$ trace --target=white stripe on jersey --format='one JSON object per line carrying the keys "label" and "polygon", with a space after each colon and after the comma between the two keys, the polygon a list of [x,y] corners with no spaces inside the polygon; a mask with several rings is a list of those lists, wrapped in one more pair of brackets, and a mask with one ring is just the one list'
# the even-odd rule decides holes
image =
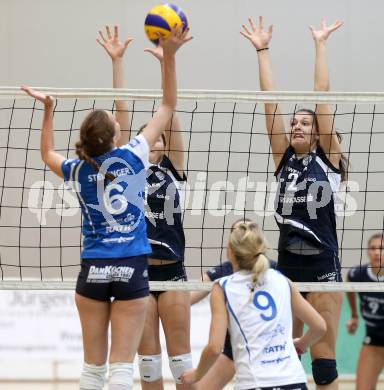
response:
{"label": "white stripe on jersey", "polygon": [[288,280],[279,272],[269,269],[265,274],[261,283],[251,295],[252,281],[251,272],[241,271],[229,276],[220,279],[219,282],[224,291],[229,317],[229,328],[236,372],[235,379],[235,390],[263,387],[271,387],[306,382],[306,376],[293,344],[292,333],[291,295]]}
{"label": "white stripe on jersey", "polygon": [[380,276],[376,275],[373,273],[371,268],[369,267],[367,268],[367,272],[368,276],[373,280],[371,281],[379,282],[383,282],[384,280],[384,275]]}
{"label": "white stripe on jersey", "polygon": [[79,173],[81,168],[85,161],[81,159],[76,167],[75,166],[74,173],[71,168],[71,173],[75,175],[73,179],[76,193],[81,204],[82,205],[87,218],[92,229],[94,234],[96,234],[95,226],[94,225],[86,203],[81,195],[81,190],[79,178]]}
{"label": "white stripe on jersey", "polygon": [[[179,203],[180,209],[182,213],[185,211],[185,195],[186,181],[178,181],[173,174],[170,169],[167,169],[167,173],[170,177],[174,184],[179,195]],[[164,170],[165,168],[160,166],[160,169]]]}
{"label": "white stripe on jersey", "polygon": [[152,239],[148,238],[150,244],[153,244],[166,247],[168,249],[174,253],[175,255],[175,253],[171,247],[167,244],[164,242],[159,241]]}
{"label": "white stripe on jersey", "polygon": [[275,213],[275,217],[278,223],[283,224],[288,224],[298,228],[307,232],[311,234],[317,241],[321,243],[322,242],[318,236],[310,229],[302,223],[300,223],[294,220],[292,220],[282,216],[276,212]]}
{"label": "white stripe on jersey", "polygon": [[327,177],[331,187],[333,194],[335,194],[339,189],[341,181],[341,174],[337,172],[336,172],[330,167],[317,155],[316,156],[316,161],[320,166],[324,172]]}

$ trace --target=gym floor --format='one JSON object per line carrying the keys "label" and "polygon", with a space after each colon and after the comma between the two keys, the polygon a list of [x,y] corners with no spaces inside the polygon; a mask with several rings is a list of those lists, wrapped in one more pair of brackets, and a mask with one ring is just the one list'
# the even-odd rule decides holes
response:
{"label": "gym floor", "polygon": [[[26,382],[2,382],[0,385],[0,390],[78,390],[78,384],[73,382],[63,383],[44,383],[36,382],[32,383]],[[339,390],[353,390],[355,387],[353,381],[344,381],[340,383]],[[175,388],[173,384],[170,383],[165,385],[164,390],[174,390]],[[384,390],[384,383],[382,380],[375,390]],[[134,390],[140,390],[141,388],[139,384],[135,384]],[[309,390],[314,390],[315,386],[310,383],[309,386]],[[224,390],[229,390],[233,388],[230,384]]]}

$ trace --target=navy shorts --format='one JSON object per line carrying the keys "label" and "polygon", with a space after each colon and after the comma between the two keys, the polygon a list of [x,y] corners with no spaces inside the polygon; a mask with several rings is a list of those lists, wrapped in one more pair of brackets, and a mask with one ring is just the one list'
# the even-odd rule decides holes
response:
{"label": "navy shorts", "polygon": [[233,355],[231,343],[230,335],[228,331],[227,332],[225,340],[224,348],[222,353],[226,356],[231,360],[233,361]]}
{"label": "navy shorts", "polygon": [[250,389],[247,390],[307,390],[307,386],[306,383],[301,383],[297,384],[283,385],[268,387],[262,387],[255,389],[256,388]]}
{"label": "navy shorts", "polygon": [[[173,263],[159,265],[148,265],[148,276],[150,281],[186,281],[187,277],[183,262],[177,262]],[[165,291],[152,291],[150,292],[153,296],[157,297]]]}
{"label": "navy shorts", "polygon": [[82,259],[81,264],[81,269],[77,281],[76,292],[85,297],[101,301],[110,301],[112,297],[117,300],[127,300],[141,298],[149,295],[148,270],[147,255],[115,259]]}
{"label": "navy shorts", "polygon": [[328,250],[323,250],[321,253],[313,255],[308,255],[296,254],[286,250],[279,251],[277,268],[281,273],[294,282],[341,282],[342,280],[340,262],[336,251]]}
{"label": "navy shorts", "polygon": [[373,346],[384,347],[384,336],[382,327],[376,330],[377,329],[372,329],[368,327],[366,327],[366,334],[363,340],[363,344],[366,345]]}

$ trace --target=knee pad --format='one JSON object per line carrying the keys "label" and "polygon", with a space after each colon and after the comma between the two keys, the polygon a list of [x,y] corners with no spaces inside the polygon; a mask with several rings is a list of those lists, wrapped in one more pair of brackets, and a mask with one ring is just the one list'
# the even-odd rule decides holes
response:
{"label": "knee pad", "polygon": [[133,390],[133,363],[126,363],[118,362],[116,363],[111,363],[109,366],[109,390]]}
{"label": "knee pad", "polygon": [[162,378],[162,355],[160,354],[158,355],[138,355],[138,361],[140,376],[143,381],[148,382],[154,382]]}
{"label": "knee pad", "polygon": [[336,364],[336,360],[332,359],[326,359],[320,358],[312,361],[312,370],[314,382],[318,385],[327,385],[333,382],[338,376],[337,368]]}
{"label": "knee pad", "polygon": [[169,365],[176,384],[181,384],[180,375],[185,371],[192,368],[193,367],[192,362],[192,357],[191,353],[187,353],[189,354],[178,355],[178,356],[169,357]]}
{"label": "knee pad", "polygon": [[101,366],[96,366],[98,365],[84,363],[80,379],[80,383],[79,386],[80,390],[102,390],[104,386],[105,380],[105,376],[107,372],[107,365],[105,364]]}

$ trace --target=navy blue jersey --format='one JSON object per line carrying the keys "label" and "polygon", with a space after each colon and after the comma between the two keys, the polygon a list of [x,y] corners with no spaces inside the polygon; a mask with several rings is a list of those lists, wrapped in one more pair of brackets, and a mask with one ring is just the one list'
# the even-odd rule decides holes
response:
{"label": "navy blue jersey", "polygon": [[[384,293],[376,292],[359,292],[361,314],[366,324],[367,329],[378,330],[382,333],[384,328]],[[348,271],[348,280],[352,282],[384,282],[384,276],[379,277],[373,273],[368,264],[363,265],[354,267]]]}
{"label": "navy blue jersey", "polygon": [[275,173],[278,181],[278,187],[275,205],[276,209],[275,217],[280,230],[278,249],[283,250],[299,242],[305,242],[312,247],[337,251],[338,247],[336,228],[335,203],[335,194],[339,188],[341,180],[341,175],[339,170],[333,167],[319,146],[316,151],[312,152],[300,159],[296,158],[294,149],[290,146],[285,153]]}
{"label": "navy blue jersey", "polygon": [[206,272],[206,273],[211,281],[214,281],[223,277],[231,275],[233,273],[233,269],[232,265],[230,261],[226,261],[221,264],[219,264],[213,267]]}
{"label": "navy blue jersey", "polygon": [[99,259],[106,258],[123,258],[147,254],[151,252],[146,233],[146,225],[144,215],[144,192],[146,181],[146,169],[148,165],[149,148],[146,140],[142,134],[131,140],[128,145],[114,149],[104,155],[93,158],[101,167],[101,172],[109,172],[117,178],[112,182],[106,180],[103,174],[96,172],[94,168],[83,160],[76,159],[72,160],[65,160],[62,165],[62,170],[64,178],[77,194],[83,215],[82,233],[84,238],[81,258]]}
{"label": "navy blue jersey", "polygon": [[151,257],[158,259],[167,259],[180,261],[184,261],[185,239],[182,221],[182,212],[184,188],[186,181],[185,175],[180,176],[167,156],[164,155],[160,163],[149,167],[147,174],[146,199],[146,209],[145,214],[147,222],[147,233],[152,249]]}
{"label": "navy blue jersey", "polygon": [[[226,276],[233,274],[233,269],[232,265],[230,261],[226,261],[213,267],[209,270],[206,273],[212,282],[223,277]],[[269,259],[270,267],[270,268],[275,269],[277,264],[274,260]]]}

